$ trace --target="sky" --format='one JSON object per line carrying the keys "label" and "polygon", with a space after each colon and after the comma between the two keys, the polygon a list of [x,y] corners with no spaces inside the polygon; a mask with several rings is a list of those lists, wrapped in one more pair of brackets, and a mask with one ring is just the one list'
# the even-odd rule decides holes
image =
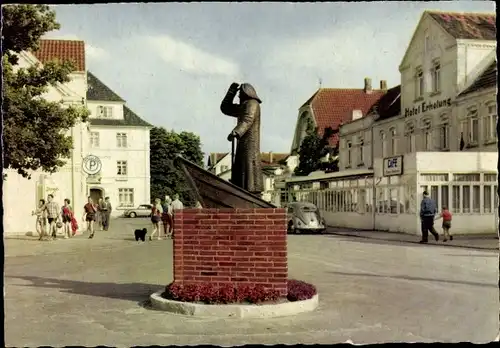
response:
{"label": "sky", "polygon": [[408,2],[256,3],[147,3],[125,4],[61,5],[54,6],[61,29],[47,34],[44,38],[77,39],[86,41],[86,68],[123,98],[131,109],[151,124],[171,130],[194,132],[200,136],[203,152],[229,152],[231,147],[226,138],[236,124],[236,120],[220,113],[220,103],[231,83],[252,83],[262,101],[261,108],[261,152],[289,152],[300,106],[315,93],[319,86],[333,88],[363,88],[365,76],[371,78],[374,88],[378,88],[379,80],[386,80],[389,87],[400,84],[399,65],[422,13],[427,9],[431,10],[475,12],[495,12],[495,3],[486,1]]}

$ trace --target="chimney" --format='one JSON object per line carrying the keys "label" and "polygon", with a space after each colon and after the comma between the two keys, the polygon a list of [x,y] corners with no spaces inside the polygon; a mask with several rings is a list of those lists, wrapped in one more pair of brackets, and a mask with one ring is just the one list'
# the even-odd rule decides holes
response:
{"label": "chimney", "polygon": [[362,110],[356,109],[357,110],[352,110],[352,119],[353,121],[359,119],[363,117]]}
{"label": "chimney", "polygon": [[364,81],[364,89],[365,93],[371,93],[372,91],[372,83],[371,78],[365,78]]}
{"label": "chimney", "polygon": [[387,81],[385,80],[381,80],[380,83],[380,90],[385,91],[387,91]]}
{"label": "chimney", "polygon": [[272,163],[273,163],[273,153],[271,152],[269,152],[269,162]]}

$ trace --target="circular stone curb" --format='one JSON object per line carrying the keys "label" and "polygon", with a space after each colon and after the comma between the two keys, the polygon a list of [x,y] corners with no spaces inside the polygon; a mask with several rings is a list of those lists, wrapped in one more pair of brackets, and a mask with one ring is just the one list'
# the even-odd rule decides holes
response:
{"label": "circular stone curb", "polygon": [[289,302],[270,305],[218,305],[183,302],[165,299],[160,295],[165,291],[159,291],[150,295],[151,304],[154,309],[180,314],[201,317],[238,318],[270,318],[295,315],[301,313],[314,311],[318,306],[319,302],[319,298],[318,294],[314,295],[311,299],[300,301]]}

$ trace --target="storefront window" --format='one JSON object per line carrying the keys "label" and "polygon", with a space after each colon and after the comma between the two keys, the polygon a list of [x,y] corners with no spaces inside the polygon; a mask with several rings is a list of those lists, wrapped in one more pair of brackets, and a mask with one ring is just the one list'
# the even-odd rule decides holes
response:
{"label": "storefront window", "polygon": [[453,211],[455,213],[460,213],[460,205],[461,197],[460,190],[460,186],[452,186],[452,199],[453,205],[451,211]]}
{"label": "storefront window", "polygon": [[483,198],[484,202],[484,213],[491,213],[492,211],[491,207],[492,203],[492,186],[484,186]]}
{"label": "storefront window", "polygon": [[470,207],[470,202],[471,194],[470,189],[472,188],[468,185],[465,185],[461,188],[463,188],[462,205],[462,212],[465,213],[469,213],[471,212]]}
{"label": "storefront window", "polygon": [[471,188],[473,189],[472,202],[472,212],[475,213],[480,213],[480,203],[481,205],[480,198],[480,186],[476,185],[475,185]]}

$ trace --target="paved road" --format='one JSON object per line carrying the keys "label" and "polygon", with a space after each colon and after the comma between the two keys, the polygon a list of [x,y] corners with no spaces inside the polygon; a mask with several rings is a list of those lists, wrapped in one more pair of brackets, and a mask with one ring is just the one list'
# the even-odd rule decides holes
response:
{"label": "paved road", "polygon": [[461,341],[486,342],[493,340],[498,332],[498,290],[497,286],[498,252],[407,244],[394,244],[357,238],[330,235],[318,236],[301,235],[289,237],[289,277],[314,283],[320,292],[320,307],[314,312],[296,316],[263,320],[227,320],[179,316],[149,309],[145,303],[149,294],[160,289],[172,279],[172,244],[167,240],[139,244],[131,240],[133,228],[148,224],[146,219],[114,220],[110,231],[97,234],[93,241],[78,235],[75,239],[41,242],[27,239],[5,239],[5,346],[56,346],[75,345],[92,346],[179,345],[212,344],[225,346],[247,344],[286,344],[339,343],[349,339],[356,343],[407,341],[414,342],[457,342]]}

